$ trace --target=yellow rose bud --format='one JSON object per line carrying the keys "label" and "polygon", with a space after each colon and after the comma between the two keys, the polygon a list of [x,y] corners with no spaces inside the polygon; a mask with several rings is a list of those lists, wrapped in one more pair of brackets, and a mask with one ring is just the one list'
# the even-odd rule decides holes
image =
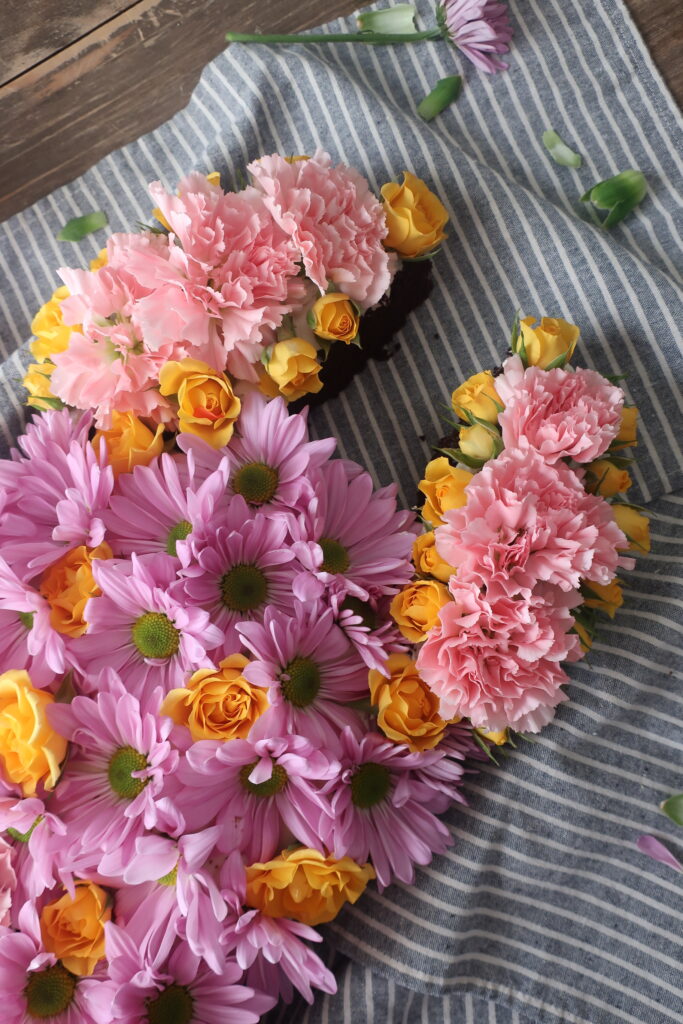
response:
{"label": "yellow rose bud", "polygon": [[23,379],[23,385],[29,393],[28,405],[43,410],[54,407],[56,399],[51,390],[51,376],[55,368],[53,363],[47,360],[39,363],[30,364],[27,372]]}
{"label": "yellow rose bud", "polygon": [[575,619],[573,628],[578,635],[580,640],[580,644],[585,653],[589,652],[592,646],[593,641],[593,637],[583,625],[579,621]]}
{"label": "yellow rose bud", "polygon": [[47,718],[47,708],[53,704],[55,699],[51,694],[33,687],[29,676],[24,670],[10,670],[0,675],[0,760],[4,774],[8,781],[20,787],[25,797],[35,796],[38,784],[42,782],[47,790],[53,789],[59,779],[60,765],[66,754],[67,741],[52,729]]}
{"label": "yellow rose bud", "polygon": [[294,401],[310,393],[318,393],[324,385],[318,376],[322,368],[317,359],[317,349],[309,342],[297,337],[276,343],[273,347],[267,370],[268,374],[276,384],[281,394],[289,401]]}
{"label": "yellow rose bud", "polygon": [[476,460],[485,461],[496,457],[502,449],[502,442],[499,435],[479,424],[468,427],[462,427],[459,432],[458,447],[464,455]]}
{"label": "yellow rose bud", "polygon": [[373,669],[369,673],[369,685],[372,704],[378,708],[377,725],[390,740],[408,745],[412,751],[419,752],[434,748],[441,740],[448,723],[439,716],[439,699],[420,677],[414,661],[408,655],[397,653],[389,656],[383,673]]}
{"label": "yellow rose bud", "polygon": [[61,302],[70,295],[66,286],[60,286],[53,294],[50,300],[42,306],[33,319],[31,329],[36,338],[31,344],[30,349],[34,357],[40,362],[51,358],[54,354],[65,351],[68,346],[72,331],[79,331],[78,327],[64,324],[61,309]]}
{"label": "yellow rose bud", "polygon": [[234,394],[230,381],[224,374],[211,368],[208,364],[192,358],[187,358],[179,362],[169,361],[162,367],[160,375],[160,391],[163,396],[177,395],[179,425],[181,432],[189,433],[200,437],[214,448],[220,448],[227,444],[232,436],[235,424],[241,409],[240,399]]}
{"label": "yellow rose bud", "polygon": [[443,229],[449,219],[448,212],[440,201],[419,178],[406,171],[403,177],[403,183],[390,182],[382,186],[381,193],[388,232],[384,240],[385,247],[392,249],[405,258],[416,258],[433,251],[446,236]]}
{"label": "yellow rose bud", "polygon": [[636,509],[626,505],[614,504],[612,509],[616,523],[626,536],[629,542],[628,549],[650,552],[649,518]]}
{"label": "yellow rose bud", "polygon": [[539,325],[534,328],[535,317],[531,316],[520,320],[520,328],[528,366],[534,365],[544,369],[562,357],[566,362],[571,359],[580,335],[580,328],[560,318],[543,317]]}
{"label": "yellow rose bud", "polygon": [[132,471],[136,465],[148,466],[156,456],[162,453],[164,447],[163,434],[163,425],[158,425],[155,434],[131,412],[122,413],[114,410],[111,415],[111,427],[106,430],[98,430],[95,434],[92,443],[95,450],[99,455],[103,442],[106,447],[107,457],[115,476]]}
{"label": "yellow rose bud", "polygon": [[616,578],[604,586],[593,582],[585,582],[582,589],[585,593],[584,603],[587,607],[597,609],[606,613],[610,618],[614,618],[616,612],[623,604],[622,582]]}
{"label": "yellow rose bud", "polygon": [[71,550],[44,572],[39,585],[40,594],[47,599],[51,609],[50,621],[53,628],[63,634],[73,637],[79,637],[87,631],[87,624],[83,616],[86,603],[92,597],[100,596],[101,592],[95,581],[92,571],[92,560],[112,558],[113,554],[108,544],[104,543],[95,548],[80,546]]}
{"label": "yellow rose bud", "polygon": [[246,905],[260,910],[268,916],[289,918],[310,926],[314,926],[331,921],[346,902],[355,903],[362,894],[368,882],[376,876],[371,864],[360,865],[348,857],[336,859],[309,848],[284,850],[279,857],[265,863],[256,863],[246,867]]}
{"label": "yellow rose bud", "polygon": [[354,341],[358,334],[360,318],[357,309],[348,296],[340,292],[323,294],[314,304],[311,310],[310,325],[316,335],[327,340],[339,340],[348,344]]}
{"label": "yellow rose bud", "polygon": [[393,598],[390,607],[390,613],[397,624],[400,631],[405,638],[414,643],[424,641],[429,631],[438,623],[440,609],[452,599],[446,586],[437,580],[418,580],[409,584]]}
{"label": "yellow rose bud", "polygon": [[100,269],[108,264],[108,252],[106,247],[101,249],[95,258],[90,261],[90,270],[94,272]]}
{"label": "yellow rose bud", "polygon": [[472,472],[453,466],[446,457],[440,457],[430,461],[425,470],[425,477],[418,486],[427,499],[422,510],[422,517],[433,526],[442,525],[443,515],[448,510],[461,507],[466,504],[467,498],[465,488],[472,478]]}
{"label": "yellow rose bud", "polygon": [[80,880],[76,883],[74,898],[67,892],[59,899],[44,906],[40,915],[40,929],[45,950],[58,958],[66,970],[79,977],[92,975],[98,963],[105,955],[105,935],[104,924],[111,919],[111,910],[106,892],[95,883]]}
{"label": "yellow rose bud", "polygon": [[468,421],[467,412],[478,418],[490,423],[497,423],[499,412],[503,405],[496,391],[492,372],[487,370],[473,375],[452,393],[452,404],[455,414],[464,421]]}
{"label": "yellow rose bud", "polygon": [[454,567],[445,562],[437,552],[435,541],[435,532],[431,530],[418,536],[413,544],[412,559],[417,572],[426,575],[434,577],[445,584],[456,571]]}
{"label": "yellow rose bud", "polygon": [[188,681],[186,687],[171,690],[164,700],[160,713],[169,716],[176,724],[186,726],[189,730],[193,740],[219,740],[224,741],[246,738],[255,722],[269,705],[266,691],[249,683],[242,674],[244,667],[249,663],[248,659],[238,653],[221,661],[217,669],[211,668],[197,670]]}
{"label": "yellow rose bud", "polygon": [[508,729],[506,728],[499,731],[489,731],[478,729],[476,731],[477,733],[490,743],[497,746],[502,746],[508,742]]}
{"label": "yellow rose bud", "polygon": [[618,435],[612,445],[612,450],[619,450],[637,445],[637,425],[638,409],[634,406],[629,407],[623,407],[620,428]]}
{"label": "yellow rose bud", "polygon": [[631,487],[633,482],[627,470],[620,469],[607,459],[599,459],[587,466],[587,491],[607,498],[626,491]]}

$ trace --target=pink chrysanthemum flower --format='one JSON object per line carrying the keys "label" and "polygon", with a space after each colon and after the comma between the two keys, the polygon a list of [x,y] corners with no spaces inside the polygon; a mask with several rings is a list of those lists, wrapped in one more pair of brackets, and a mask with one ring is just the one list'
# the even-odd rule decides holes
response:
{"label": "pink chrysanthemum flower", "polygon": [[17,902],[20,907],[27,900],[33,900],[58,883],[62,885],[71,884],[70,872],[63,865],[63,854],[68,845],[66,825],[37,797],[18,799],[14,796],[1,795],[0,800],[0,832],[8,833],[14,845],[17,876]]}
{"label": "pink chrysanthemum flower", "polygon": [[495,55],[508,52],[513,32],[509,17],[509,11],[507,5],[496,0],[442,0],[437,10],[437,20],[446,36],[459,49],[481,70],[487,73],[491,73],[506,69],[508,65]]}
{"label": "pink chrysanthemum flower", "polygon": [[120,474],[104,518],[107,529],[107,539],[115,555],[127,556],[164,553],[179,558],[186,565],[189,559],[187,540],[196,525],[208,527],[215,517],[217,507],[225,492],[228,475],[228,460],[218,458],[214,471],[203,477],[194,473],[194,458],[191,453],[180,462],[166,453],[147,466],[136,466],[132,473]]}
{"label": "pink chrysanthemum flower", "polygon": [[322,748],[334,747],[341,726],[359,727],[357,713],[343,704],[368,696],[368,670],[338,626],[330,609],[322,612],[316,607],[306,613],[298,606],[293,618],[270,607],[266,610],[263,623],[243,623],[237,627],[242,641],[255,658],[244,668],[244,676],[254,685],[268,689],[269,708],[252,728],[254,738],[295,734],[304,736]]}
{"label": "pink chrysanthemum flower", "polygon": [[0,929],[9,927],[11,923],[11,912],[17,884],[17,875],[15,869],[15,853],[12,846],[0,837]]}
{"label": "pink chrysanthemum flower", "polygon": [[58,960],[43,947],[38,916],[35,906],[28,901],[22,908],[19,915],[19,932],[7,931],[0,935],[0,991],[2,995],[2,1014],[4,1024],[35,1024],[35,1020],[48,1019],[53,1024],[111,1024],[111,1002],[115,989],[107,979],[101,966],[90,977],[77,977],[66,970]]}
{"label": "pink chrysanthemum flower", "polygon": [[178,779],[183,788],[175,796],[190,829],[200,829],[215,822],[222,828],[218,846],[224,853],[239,848],[248,862],[266,861],[293,838],[307,846],[322,849],[323,822],[331,813],[327,799],[320,793],[319,784],[337,775],[338,763],[303,737],[291,735],[279,738],[232,740],[227,743],[200,740],[190,748],[179,768]]}
{"label": "pink chrysanthemum flower", "polygon": [[582,601],[578,591],[564,592],[558,588],[540,585],[527,600],[507,597],[503,592],[484,594],[477,584],[452,577],[450,588],[454,599],[440,610],[438,623],[430,632],[418,655],[417,666],[421,676],[440,700],[440,711],[443,717],[467,716],[475,727],[494,730],[510,727],[522,731],[537,732],[552,719],[556,706],[567,698],[561,687],[568,680],[560,664],[582,657],[579,636],[569,632],[573,625],[571,609]]}
{"label": "pink chrysanthemum flower", "polygon": [[301,520],[301,541],[295,544],[296,554],[306,570],[295,582],[295,594],[302,601],[334,596],[340,603],[347,595],[363,601],[394,593],[411,579],[413,569],[410,557],[417,529],[412,512],[397,510],[395,484],[375,491],[370,475],[354,462],[336,460],[321,466],[315,481],[315,496]]}
{"label": "pink chrysanthemum flower", "polygon": [[227,447],[216,451],[199,438],[188,434],[180,434],[178,442],[183,450],[194,455],[197,466],[197,477],[202,477],[216,469],[221,459],[227,457],[230,465],[228,490],[229,494],[240,494],[251,507],[301,511],[313,496],[308,474],[330,458],[336,443],[332,438],[315,441],[308,441],[307,411],[289,415],[285,401],[281,397],[268,402],[259,393],[251,392],[244,396],[236,433]]}
{"label": "pink chrysanthemum flower", "polygon": [[437,549],[442,558],[458,569],[458,580],[475,582],[480,586],[501,588],[509,595],[529,595],[539,581],[556,585],[568,591],[576,589],[583,578],[605,585],[613,579],[618,567],[631,568],[634,560],[620,556],[619,551],[627,548],[627,541],[616,523],[610,506],[604,499],[586,493],[577,474],[562,462],[550,466],[536,450],[509,449],[486,465],[466,487],[467,501],[465,507],[445,512],[446,523],[435,531]]}
{"label": "pink chrysanthemum flower", "polygon": [[70,755],[51,804],[51,809],[60,816],[72,841],[70,854],[82,876],[89,867],[106,876],[121,875],[135,853],[135,840],[149,828],[176,835],[182,831],[184,822],[165,790],[166,778],[177,770],[178,754],[167,740],[173,723],[155,712],[161,697],[160,690],[143,704],[127,690],[113,673],[99,679],[99,691],[95,697],[76,696],[70,704],[53,704],[48,712],[52,726],[71,743]]}
{"label": "pink chrysanthemum flower", "polygon": [[150,960],[143,956],[126,930],[110,922],[105,925],[107,955],[115,994],[113,1002],[113,1019],[122,1024],[181,1022],[189,1024],[258,1024],[261,1015],[271,1009],[275,999],[241,984],[243,971],[235,962],[225,959],[220,973],[215,973],[203,964],[186,943],[178,939],[170,953]]}
{"label": "pink chrysanthemum flower", "polygon": [[17,669],[26,669],[34,686],[41,688],[48,686],[71,665],[78,664],[73,657],[73,644],[67,641],[64,635],[53,629],[50,619],[50,606],[43,596],[33,588],[19,579],[4,559],[0,556],[0,664]]}
{"label": "pink chrysanthemum flower", "polygon": [[93,575],[103,594],[88,601],[84,614],[89,626],[86,634],[79,639],[78,654],[84,681],[94,679],[99,672],[109,668],[120,674],[128,690],[141,696],[147,689],[159,686],[165,691],[182,686],[187,674],[211,663],[206,652],[219,646],[223,639],[222,630],[210,622],[208,613],[200,608],[186,607],[170,593],[171,584],[176,580],[175,563],[171,557],[162,554],[139,557],[132,555],[130,563],[97,560],[93,564]]}
{"label": "pink chrysanthemum flower", "polygon": [[335,614],[335,620],[350,642],[356,649],[367,668],[383,671],[388,657],[391,652],[405,649],[406,643],[389,614],[390,598],[383,598],[373,601],[363,601],[356,597],[331,593],[329,597],[331,606]]}
{"label": "pink chrysanthemum flower", "polygon": [[503,374],[496,378],[496,390],[506,407],[499,417],[505,448],[530,448],[539,452],[549,464],[568,457],[580,463],[588,463],[603,455],[620,430],[624,392],[598,373],[587,369],[561,369],[545,370],[533,365],[525,370],[519,356],[515,355],[506,360]]}
{"label": "pink chrysanthemum flower", "polygon": [[365,309],[375,305],[389,289],[395,268],[395,260],[384,249],[382,242],[388,231],[381,204],[371,192],[367,181],[357,171],[342,164],[333,166],[329,154],[319,150],[309,159],[290,162],[278,155],[262,157],[247,166],[255,186],[264,194],[266,205],[275,220],[292,240],[308,276],[324,294],[332,283]]}
{"label": "pink chrysanthemum flower", "polygon": [[240,641],[236,629],[238,622],[262,619],[267,606],[290,611],[294,604],[292,585],[298,566],[291,543],[289,517],[280,513],[252,513],[241,495],[235,495],[221,512],[220,518],[214,524],[208,524],[202,535],[196,533],[193,543],[194,561],[180,571],[180,580],[173,594],[182,595],[185,602],[206,610],[213,625],[221,631],[222,651],[228,655],[238,650]]}
{"label": "pink chrysanthemum flower", "polygon": [[371,860],[377,876],[378,887],[382,890],[395,878],[407,883],[414,882],[414,864],[428,865],[435,853],[443,853],[452,840],[447,829],[425,805],[425,773],[445,756],[437,749],[420,753],[411,753],[407,746],[395,744],[376,732],[369,732],[359,739],[347,728],[340,733],[340,752],[341,772],[322,788],[330,799],[333,814],[324,820],[328,830],[324,840],[336,857],[349,856],[359,863]]}

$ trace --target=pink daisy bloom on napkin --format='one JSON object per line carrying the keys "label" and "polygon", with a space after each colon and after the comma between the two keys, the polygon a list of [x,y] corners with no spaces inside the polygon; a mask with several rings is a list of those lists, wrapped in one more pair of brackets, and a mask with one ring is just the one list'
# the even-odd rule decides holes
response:
{"label": "pink daisy bloom on napkin", "polygon": [[161,686],[165,691],[181,686],[189,673],[211,663],[206,651],[216,649],[223,639],[222,630],[210,622],[208,611],[186,605],[171,594],[172,586],[176,579],[176,563],[169,555],[160,554],[138,557],[132,554],[130,562],[97,560],[93,564],[93,575],[103,594],[88,601],[84,614],[89,628],[78,644],[79,663],[85,679],[91,681],[103,670],[110,668],[119,674],[130,691],[141,695],[149,688]]}
{"label": "pink daisy bloom on napkin", "polygon": [[381,245],[388,230],[381,204],[371,192],[367,180],[355,170],[342,164],[333,166],[330,155],[319,149],[312,158],[290,162],[277,154],[260,158],[247,166],[256,188],[264,195],[266,205],[277,223],[291,239],[309,277],[324,294],[332,283],[365,309],[375,305],[389,289],[395,268],[395,261]]}
{"label": "pink daisy bloom on napkin", "polygon": [[443,0],[437,10],[437,19],[447,37],[459,49],[482,71],[490,73],[506,69],[508,65],[495,55],[508,52],[513,32],[509,17],[509,11],[507,5],[496,0]]}
{"label": "pink daisy bloom on napkin", "polygon": [[58,675],[64,673],[68,665],[77,664],[73,656],[73,645],[67,638],[52,627],[50,619],[51,610],[49,604],[39,592],[19,579],[5,560],[0,556],[0,664],[17,669],[26,669],[34,686],[41,688],[50,685]]}
{"label": "pink daisy bloom on napkin", "polygon": [[0,832],[8,832],[15,842],[15,868],[17,876],[17,886],[16,899],[19,907],[27,900],[37,899],[46,889],[52,889],[56,883],[65,884],[70,878],[70,872],[63,864],[63,853],[68,848],[67,827],[57,815],[52,813],[44,801],[37,797],[18,799],[14,796],[1,795],[0,800]]}

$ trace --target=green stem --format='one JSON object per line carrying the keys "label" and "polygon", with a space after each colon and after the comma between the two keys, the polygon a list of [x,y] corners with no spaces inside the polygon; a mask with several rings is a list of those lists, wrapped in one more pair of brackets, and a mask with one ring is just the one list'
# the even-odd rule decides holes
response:
{"label": "green stem", "polygon": [[344,33],[278,34],[253,34],[228,32],[225,37],[228,42],[250,43],[257,42],[268,44],[293,43],[325,43],[358,42],[375,45],[397,44],[442,38],[442,32],[437,28],[410,33],[402,34],[388,34],[365,31]]}

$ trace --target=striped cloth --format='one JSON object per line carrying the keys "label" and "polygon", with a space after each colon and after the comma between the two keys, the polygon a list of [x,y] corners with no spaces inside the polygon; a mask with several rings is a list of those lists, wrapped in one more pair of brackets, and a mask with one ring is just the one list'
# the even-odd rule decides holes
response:
{"label": "striped cloth", "polygon": [[[681,321],[680,214],[675,187],[680,180],[680,118],[620,0],[512,0],[516,31],[510,71],[488,78],[465,66],[466,84],[459,102],[428,126],[414,116],[415,101],[463,62],[442,42],[409,47],[233,47],[207,67],[188,107],[165,126],[105,159],[81,178],[8,221],[0,230],[1,432],[7,445],[22,423],[20,384],[32,314],[57,283],[54,267],[64,262],[83,265],[99,249],[100,235],[69,247],[55,242],[56,230],[70,217],[101,207],[117,231],[150,218],[145,182],[159,177],[170,187],[191,168],[222,170],[224,182],[237,182],[245,163],[265,152],[307,153],[319,144],[366,174],[375,189],[407,168],[430,182],[452,212],[451,235],[434,264],[435,290],[399,336],[400,350],[388,364],[376,364],[312,416],[314,433],[336,435],[342,455],[361,461],[381,483],[397,480],[408,504],[441,426],[439,410],[453,385],[499,359],[515,311],[564,316],[583,326],[582,359],[607,374],[626,373],[626,388],[642,414],[635,498],[652,510],[654,553],[629,576],[625,608],[603,628],[589,660],[571,668],[570,700],[543,734],[469,780],[469,808],[448,815],[453,850],[417,873],[416,886],[370,892],[325,931],[341,987],[336,998],[320,998],[309,1011],[294,1005],[280,1019],[293,1022],[507,1024],[666,1024],[682,1020],[683,886],[678,875],[638,855],[633,840],[644,831],[676,839],[656,805],[682,785],[683,687],[677,666],[683,628],[682,468],[677,321]],[[609,234],[578,197],[592,184],[630,166],[645,171],[651,191],[638,210]],[[548,158],[539,138],[551,126],[585,156],[579,172],[557,166]],[[427,20],[431,4],[418,4]]]}

